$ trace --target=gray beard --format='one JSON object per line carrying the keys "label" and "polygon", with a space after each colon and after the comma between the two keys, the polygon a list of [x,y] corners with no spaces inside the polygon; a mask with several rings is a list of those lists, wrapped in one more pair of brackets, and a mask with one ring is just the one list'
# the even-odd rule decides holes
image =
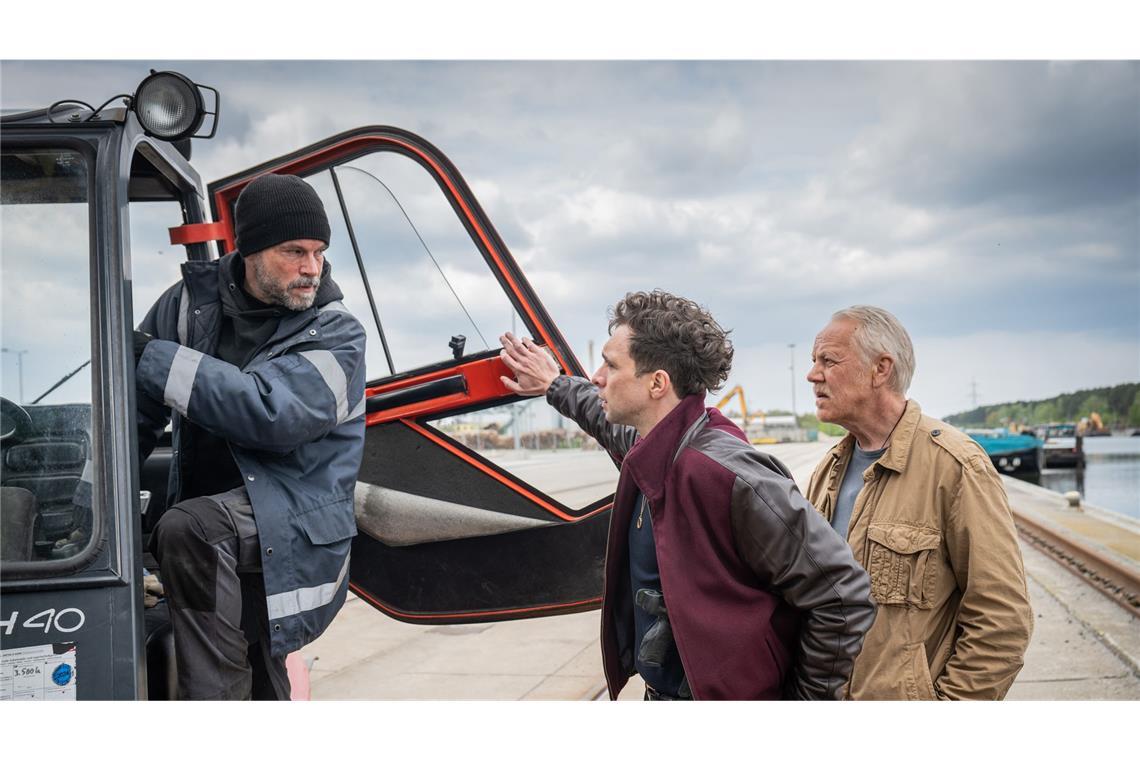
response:
{"label": "gray beard", "polygon": [[[255,280],[258,287],[267,297],[269,303],[279,305],[294,311],[303,311],[313,305],[320,282],[320,277],[300,277],[283,286],[274,280],[269,274],[265,272],[259,259],[255,257],[252,260]],[[305,295],[294,295],[290,292],[290,288],[309,285],[314,288],[311,294]]]}

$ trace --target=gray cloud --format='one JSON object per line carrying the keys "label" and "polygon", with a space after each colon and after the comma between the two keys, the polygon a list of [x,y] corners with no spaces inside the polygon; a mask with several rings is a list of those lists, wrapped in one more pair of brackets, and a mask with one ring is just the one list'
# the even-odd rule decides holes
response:
{"label": "gray cloud", "polygon": [[850,180],[857,189],[887,191],[894,197],[916,204],[976,208],[983,205],[1019,213],[1036,210],[1044,213],[1116,204],[1135,198],[1140,186],[1136,165],[1140,158],[1140,68],[1133,62],[1112,63],[1024,63],[947,66],[936,64],[915,65],[903,80],[888,85],[898,96],[884,123],[859,137],[853,145]]}
{"label": "gray cloud", "polygon": [[[1133,358],[1140,354],[1140,94],[1137,63],[1051,63],[303,62],[197,61],[150,64],[180,70],[223,91],[223,120],[218,139],[195,143],[196,163],[208,181],[361,124],[390,124],[417,131],[445,152],[460,169],[584,363],[587,342],[605,340],[604,310],[628,290],[657,287],[676,290],[708,304],[737,340],[739,377],[756,406],[788,406],[786,343],[797,342],[801,364],[813,336],[833,310],[859,302],[877,303],[898,312],[918,344],[961,347],[994,329],[1035,343],[1046,330]],[[6,62],[0,72],[4,108],[72,96],[96,102],[135,84],[148,67],[137,63]],[[1017,348],[1022,398],[1056,386],[1052,357]],[[928,383],[926,407],[948,413],[962,407],[946,386]],[[988,346],[970,357],[974,371],[1000,376],[1005,360]],[[1116,363],[1103,377],[1127,375]]]}

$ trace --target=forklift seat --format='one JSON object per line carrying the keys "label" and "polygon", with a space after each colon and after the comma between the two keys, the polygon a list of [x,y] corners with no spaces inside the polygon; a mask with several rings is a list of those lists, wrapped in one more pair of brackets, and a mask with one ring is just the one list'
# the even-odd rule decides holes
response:
{"label": "forklift seat", "polygon": [[[85,469],[89,463],[92,449],[90,439],[90,404],[66,404],[23,407],[32,422],[21,438],[6,440],[1,452],[0,486],[16,488],[31,492],[36,506],[32,559],[56,559],[61,557],[55,550],[59,541],[74,543],[72,536],[75,531],[89,529],[92,517],[90,499],[77,498]],[[88,543],[89,533],[78,544],[69,548],[65,555],[74,554]],[[5,516],[4,527],[9,528],[9,519]]]}
{"label": "forklift seat", "polygon": [[0,561],[30,561],[33,557],[34,535],[34,526],[37,509],[37,501],[35,495],[29,490],[22,487],[0,487]]}

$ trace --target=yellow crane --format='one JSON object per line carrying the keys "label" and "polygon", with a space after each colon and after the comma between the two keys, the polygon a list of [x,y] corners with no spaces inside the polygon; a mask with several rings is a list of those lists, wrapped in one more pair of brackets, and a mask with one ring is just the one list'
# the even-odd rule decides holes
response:
{"label": "yellow crane", "polygon": [[765,415],[762,411],[750,412],[747,406],[744,391],[741,385],[736,385],[716,403],[716,409],[723,410],[736,397],[739,401],[742,422],[742,426],[751,443],[756,444],[776,443],[778,440],[766,434],[764,429]]}

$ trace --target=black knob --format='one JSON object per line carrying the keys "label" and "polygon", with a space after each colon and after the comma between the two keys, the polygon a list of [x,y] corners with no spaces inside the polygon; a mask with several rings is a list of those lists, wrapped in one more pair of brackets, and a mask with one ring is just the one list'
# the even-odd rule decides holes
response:
{"label": "black knob", "polygon": [[448,346],[452,349],[453,357],[457,360],[461,358],[465,347],[466,339],[467,338],[463,335],[452,336]]}

